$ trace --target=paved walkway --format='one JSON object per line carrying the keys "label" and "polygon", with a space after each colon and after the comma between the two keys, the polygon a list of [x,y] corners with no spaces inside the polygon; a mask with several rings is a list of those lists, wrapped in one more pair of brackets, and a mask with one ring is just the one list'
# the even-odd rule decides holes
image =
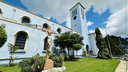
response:
{"label": "paved walkway", "polygon": [[123,60],[121,60],[118,66],[119,67],[117,67],[115,72],[124,72],[128,72],[128,70],[126,71],[126,62],[128,66],[128,62],[127,62]]}

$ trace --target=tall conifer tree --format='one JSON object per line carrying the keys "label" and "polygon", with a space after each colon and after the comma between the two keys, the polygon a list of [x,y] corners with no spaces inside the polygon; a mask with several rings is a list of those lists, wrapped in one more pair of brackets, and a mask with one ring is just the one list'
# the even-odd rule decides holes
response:
{"label": "tall conifer tree", "polygon": [[96,44],[99,49],[98,56],[98,58],[106,59],[110,59],[111,57],[109,50],[106,45],[104,38],[103,38],[101,33],[99,29],[100,28],[96,28],[95,30],[96,38]]}

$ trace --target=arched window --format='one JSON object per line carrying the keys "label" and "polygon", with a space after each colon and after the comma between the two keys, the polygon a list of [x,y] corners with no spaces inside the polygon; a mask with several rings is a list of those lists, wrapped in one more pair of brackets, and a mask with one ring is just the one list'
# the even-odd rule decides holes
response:
{"label": "arched window", "polygon": [[43,28],[44,28],[48,29],[48,25],[49,24],[45,23],[43,24]]}
{"label": "arched window", "polygon": [[57,30],[58,33],[61,33],[61,29],[59,27]]}
{"label": "arched window", "polygon": [[3,13],[1,7],[0,10],[0,15],[1,17]]}
{"label": "arched window", "polygon": [[26,32],[21,31],[19,32],[18,32],[16,37],[15,46],[18,46],[19,49],[24,49],[26,41],[26,40],[28,36]]}
{"label": "arched window", "polygon": [[22,18],[21,24],[22,23],[30,23],[30,21],[31,21],[29,17],[25,16],[23,17]]}

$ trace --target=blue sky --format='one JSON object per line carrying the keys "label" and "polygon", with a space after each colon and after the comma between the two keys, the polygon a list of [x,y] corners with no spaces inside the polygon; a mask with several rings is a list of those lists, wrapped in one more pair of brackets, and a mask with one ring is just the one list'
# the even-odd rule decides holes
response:
{"label": "blue sky", "polygon": [[86,18],[87,22],[90,21],[94,23],[93,25],[89,26],[88,27],[89,30],[94,29],[97,27],[104,28],[105,28],[106,24],[103,23],[107,21],[109,16],[111,15],[109,9],[108,9],[103,13],[100,15],[98,13],[94,13],[93,10],[94,9],[92,5],[91,8],[90,7],[89,11],[86,12]]}
{"label": "blue sky", "polygon": [[4,0],[4,1],[16,6],[20,7],[27,10],[27,7],[24,6],[20,1],[21,0]]}
{"label": "blue sky", "polygon": [[[49,19],[55,22],[60,23],[65,26],[66,26],[70,27],[70,18],[69,9],[78,2],[81,2],[82,4],[86,9],[86,18],[88,26],[88,29],[89,33],[94,32],[95,28],[98,27],[99,27],[103,35],[105,35],[105,27],[106,29],[108,34],[113,35],[121,35],[119,36],[126,34],[126,33],[124,33],[126,29],[124,29],[124,25],[128,27],[128,26],[124,24],[127,24],[128,22],[124,22],[125,19],[123,19],[128,17],[125,12],[127,12],[128,10],[128,4],[127,6],[128,1],[126,0],[115,0],[117,1],[111,0],[96,0],[98,1],[92,0],[75,0],[71,1],[67,0],[52,0],[54,1],[48,0],[4,0],[4,1],[14,5],[22,8],[26,10],[37,14],[41,16]],[[126,21],[128,21],[127,18]],[[127,32],[128,35],[128,30]],[[125,5],[126,3],[126,7]]]}

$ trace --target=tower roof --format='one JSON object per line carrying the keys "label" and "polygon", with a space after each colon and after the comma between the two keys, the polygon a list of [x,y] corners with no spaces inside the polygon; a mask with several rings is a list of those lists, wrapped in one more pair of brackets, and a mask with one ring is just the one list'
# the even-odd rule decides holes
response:
{"label": "tower roof", "polygon": [[71,8],[70,9],[70,10],[76,6],[79,5],[84,9],[86,8],[79,2],[76,4]]}

